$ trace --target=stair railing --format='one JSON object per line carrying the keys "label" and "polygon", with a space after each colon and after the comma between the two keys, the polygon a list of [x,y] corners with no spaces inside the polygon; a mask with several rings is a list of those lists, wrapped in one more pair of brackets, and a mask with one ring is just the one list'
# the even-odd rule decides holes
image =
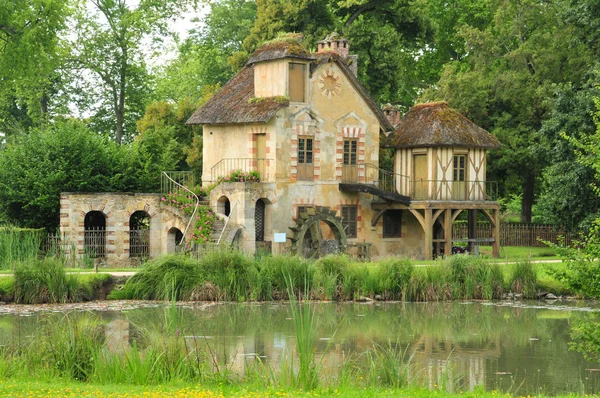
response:
{"label": "stair railing", "polygon": [[220,244],[227,228],[229,221],[237,206],[238,202],[236,201],[231,209],[230,208],[229,216],[225,216],[225,223],[222,230],[218,240],[217,242],[217,246],[220,246]]}
{"label": "stair railing", "polygon": [[169,180],[175,185],[192,194],[193,196],[196,200],[196,204],[189,220],[184,231],[183,230],[183,235],[181,240],[179,244],[180,246],[184,241],[185,243],[185,238],[188,230],[193,220],[199,206],[200,202],[200,201],[197,195],[189,189],[183,185],[179,183],[170,177],[167,173],[163,171],[163,176],[167,178]]}

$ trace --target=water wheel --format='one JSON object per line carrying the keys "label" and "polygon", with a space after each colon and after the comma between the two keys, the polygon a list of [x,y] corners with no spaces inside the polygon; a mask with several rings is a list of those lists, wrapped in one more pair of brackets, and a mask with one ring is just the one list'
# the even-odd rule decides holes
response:
{"label": "water wheel", "polygon": [[291,238],[292,246],[291,250],[293,254],[300,255],[307,258],[316,258],[331,251],[326,246],[331,245],[333,241],[325,241],[321,227],[322,223],[326,224],[332,231],[335,241],[336,251],[341,252],[345,252],[347,245],[347,238],[341,217],[336,216],[336,211],[322,206],[317,207],[309,207],[299,213],[297,218],[295,219],[296,225],[290,228],[293,233]]}

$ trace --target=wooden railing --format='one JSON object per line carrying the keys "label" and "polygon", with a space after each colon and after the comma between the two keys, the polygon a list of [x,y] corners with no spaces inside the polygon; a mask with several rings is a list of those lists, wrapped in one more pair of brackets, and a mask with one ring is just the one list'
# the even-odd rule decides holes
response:
{"label": "wooden railing", "polygon": [[[543,224],[511,223],[502,223],[500,227],[500,246],[507,246],[545,247],[545,244],[541,241],[548,241],[554,243],[559,243],[559,237],[562,237],[564,244],[569,245],[578,238],[577,233],[566,232],[560,227],[555,225]],[[488,223],[478,223],[477,228],[477,239],[492,239],[492,226]],[[465,224],[453,224],[453,238],[460,240],[468,237],[468,226]]]}

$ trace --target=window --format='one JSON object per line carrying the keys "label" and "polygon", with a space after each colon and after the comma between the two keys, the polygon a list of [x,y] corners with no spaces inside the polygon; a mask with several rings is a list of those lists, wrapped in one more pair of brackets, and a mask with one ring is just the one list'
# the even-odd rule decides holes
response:
{"label": "window", "polygon": [[344,140],[343,157],[344,165],[357,165],[357,140]]}
{"label": "window", "polygon": [[464,155],[454,155],[453,178],[454,181],[465,181],[465,172],[466,156]]}
{"label": "window", "polygon": [[383,238],[392,238],[401,237],[401,228],[402,214],[402,210],[386,210],[383,216]]}
{"label": "window", "polygon": [[357,206],[342,206],[342,224],[344,227],[348,238],[357,238]]}
{"label": "window", "polygon": [[297,218],[301,216],[299,215],[304,212],[310,213],[308,214],[310,215],[315,215],[314,210],[309,212],[309,209],[313,209],[315,207],[311,205],[306,205],[308,206],[298,206],[297,209]]}
{"label": "window", "polygon": [[313,179],[314,174],[313,161],[313,139],[305,137],[299,137],[298,142],[298,179]]}
{"label": "window", "polygon": [[306,65],[298,63],[289,63],[289,97],[290,101],[295,102],[305,102],[305,87]]}

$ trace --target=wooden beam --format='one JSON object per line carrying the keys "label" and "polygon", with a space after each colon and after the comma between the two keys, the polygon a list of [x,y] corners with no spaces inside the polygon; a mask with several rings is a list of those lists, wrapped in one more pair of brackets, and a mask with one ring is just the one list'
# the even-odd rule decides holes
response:
{"label": "wooden beam", "polygon": [[444,216],[444,227],[445,247],[444,252],[446,256],[452,255],[453,231],[452,214],[452,210],[446,208]]}
{"label": "wooden beam", "polygon": [[380,219],[387,210],[385,209],[383,210],[381,210],[374,215],[371,221],[371,227],[376,227],[376,226]]}
{"label": "wooden beam", "polygon": [[424,219],[425,227],[425,240],[424,245],[425,255],[425,259],[430,260],[433,256],[433,225],[432,221],[433,215],[431,209],[425,209],[425,215]]}

